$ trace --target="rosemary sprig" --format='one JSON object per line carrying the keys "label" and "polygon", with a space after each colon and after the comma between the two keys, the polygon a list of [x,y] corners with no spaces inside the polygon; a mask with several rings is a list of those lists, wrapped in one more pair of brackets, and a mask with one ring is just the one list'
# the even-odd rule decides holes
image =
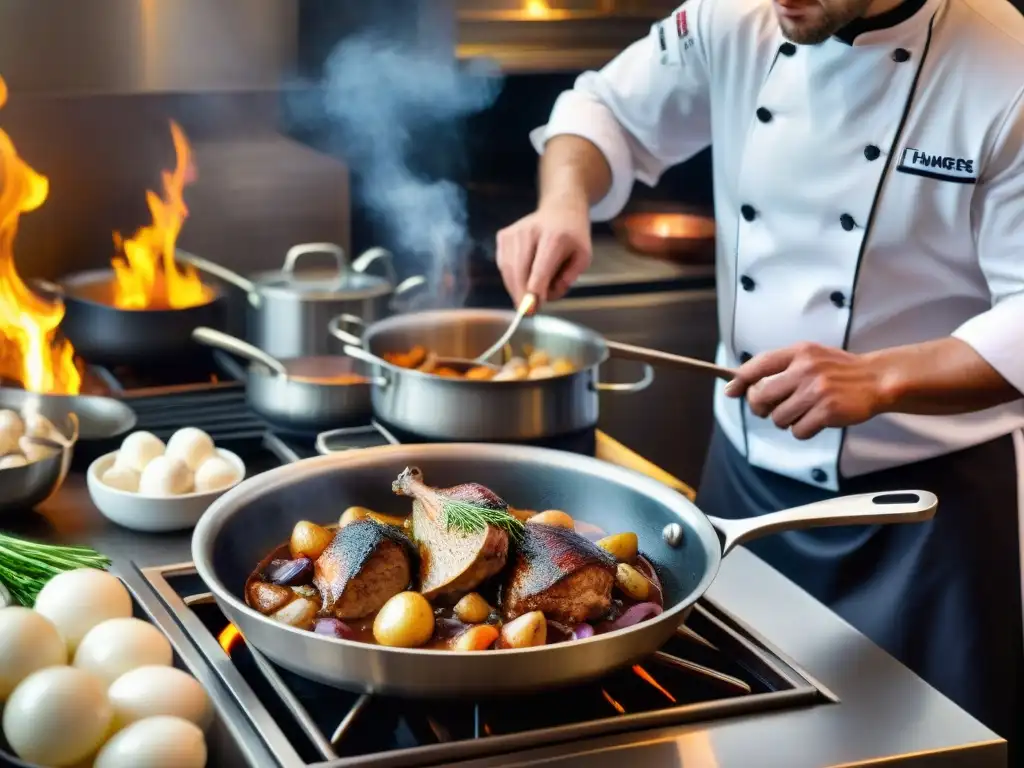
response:
{"label": "rosemary sprig", "polygon": [[0,580],[8,589],[15,600],[21,605],[32,607],[42,587],[53,577],[62,572],[82,568],[106,569],[111,563],[109,558],[89,548],[40,544],[0,533]]}
{"label": "rosemary sprig", "polygon": [[524,531],[524,523],[515,517],[505,509],[497,509],[479,505],[457,499],[445,498],[441,505],[445,526],[450,530],[455,530],[468,534],[479,533],[485,530],[487,525],[492,525],[505,531],[516,541],[521,541]]}

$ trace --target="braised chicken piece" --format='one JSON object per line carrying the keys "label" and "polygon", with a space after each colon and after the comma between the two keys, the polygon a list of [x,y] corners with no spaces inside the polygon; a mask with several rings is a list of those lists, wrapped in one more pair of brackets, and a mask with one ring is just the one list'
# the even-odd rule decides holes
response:
{"label": "braised chicken piece", "polygon": [[537,523],[526,524],[524,538],[518,545],[515,559],[502,596],[502,612],[506,622],[533,611],[541,611],[548,619],[571,626],[603,616],[609,611],[617,564],[614,556],[569,528]]}
{"label": "braised chicken piece", "polygon": [[371,519],[363,519],[348,524],[338,530],[331,543],[314,563],[314,584],[320,592],[324,612],[342,620],[362,618],[379,610],[390,598],[406,589],[411,581],[413,544],[399,530]]}
{"label": "braised chicken piece", "polygon": [[509,546],[507,527],[521,528],[522,524],[508,513],[506,503],[488,489],[478,484],[467,484],[445,489],[436,489],[424,484],[422,474],[417,468],[409,468],[402,473],[392,486],[396,494],[413,498],[413,531],[420,555],[420,591],[429,600],[442,596],[457,597],[472,590],[482,582],[499,572],[506,564]]}

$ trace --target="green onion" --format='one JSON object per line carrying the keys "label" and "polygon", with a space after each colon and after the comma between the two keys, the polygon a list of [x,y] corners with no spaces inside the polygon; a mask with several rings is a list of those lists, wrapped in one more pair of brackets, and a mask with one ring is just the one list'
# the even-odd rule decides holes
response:
{"label": "green onion", "polygon": [[89,548],[40,544],[0,533],[0,580],[8,589],[15,600],[23,606],[32,607],[41,589],[52,578],[62,572],[83,568],[107,569],[111,562],[109,558]]}

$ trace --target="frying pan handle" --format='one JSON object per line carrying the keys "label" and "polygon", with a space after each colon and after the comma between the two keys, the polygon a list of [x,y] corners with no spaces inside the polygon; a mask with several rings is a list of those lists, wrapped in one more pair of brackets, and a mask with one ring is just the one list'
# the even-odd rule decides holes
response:
{"label": "frying pan handle", "polygon": [[654,364],[669,365],[685,369],[708,373],[729,381],[735,377],[735,370],[717,365],[706,361],[673,354],[661,351],[613,341],[605,339],[605,344],[612,356]]}
{"label": "frying pan handle", "polygon": [[604,392],[635,393],[643,390],[650,386],[653,382],[655,377],[655,373],[652,366],[645,363],[643,366],[644,373],[641,379],[635,382],[627,383],[595,383],[594,387],[597,391]]}
{"label": "frying pan handle", "polygon": [[65,291],[59,284],[42,279],[37,278],[29,280],[29,284],[36,292],[55,299],[63,299],[65,296]]}
{"label": "frying pan handle", "polygon": [[244,357],[249,360],[266,366],[270,371],[282,376],[287,376],[287,371],[283,363],[257,347],[228,334],[206,327],[198,327],[192,330],[192,337],[196,342]]}
{"label": "frying pan handle", "polygon": [[374,247],[365,251],[353,261],[351,267],[353,271],[360,273],[364,273],[373,263],[382,262],[387,279],[392,286],[398,284],[398,278],[394,266],[394,258],[392,253],[387,249],[380,247]]}
{"label": "frying pan handle", "polygon": [[[330,334],[347,345],[361,347],[362,339],[358,336],[346,330],[343,326],[348,325],[354,326],[359,329],[360,333],[364,331],[366,326],[363,320],[359,316],[348,314],[340,314],[330,320],[327,327]],[[354,357],[357,355],[350,355]]]}
{"label": "frying pan handle", "polygon": [[829,526],[922,522],[933,519],[939,501],[933,493],[919,490],[910,490],[843,496],[748,519],[728,520],[709,516],[709,520],[718,532],[722,541],[723,556],[736,547],[751,540],[783,531]]}
{"label": "frying pan handle", "polygon": [[187,252],[178,250],[176,254],[177,261],[187,264],[200,271],[235,286],[245,292],[250,303],[253,307],[258,307],[260,303],[260,296],[254,283],[235,272],[215,263]]}

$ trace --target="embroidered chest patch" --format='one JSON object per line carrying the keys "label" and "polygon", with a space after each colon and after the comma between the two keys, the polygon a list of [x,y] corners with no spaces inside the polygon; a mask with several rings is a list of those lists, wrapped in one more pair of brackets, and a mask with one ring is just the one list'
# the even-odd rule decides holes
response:
{"label": "embroidered chest patch", "polygon": [[973,159],[931,152],[911,147],[905,147],[900,156],[896,171],[944,181],[967,184],[975,184],[977,180],[977,162]]}

